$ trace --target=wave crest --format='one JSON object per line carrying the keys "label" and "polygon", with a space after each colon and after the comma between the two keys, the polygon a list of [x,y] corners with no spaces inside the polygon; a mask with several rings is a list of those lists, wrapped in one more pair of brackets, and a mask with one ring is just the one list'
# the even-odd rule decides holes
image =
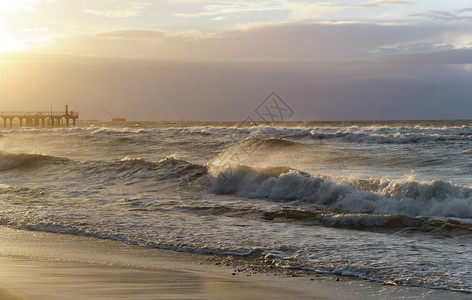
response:
{"label": "wave crest", "polygon": [[472,189],[454,185],[448,182],[437,180],[427,183],[412,181],[391,181],[387,180],[353,181],[342,180],[337,182],[333,179],[328,177],[314,176],[286,167],[257,168],[246,166],[227,166],[222,169],[213,169],[210,174],[215,193],[230,193],[249,198],[257,198],[287,201],[302,201],[323,209],[337,210],[345,212],[411,216],[430,216],[472,218]]}
{"label": "wave crest", "polygon": [[43,163],[48,164],[52,164],[66,161],[68,159],[51,156],[36,154],[24,154],[26,153],[19,154],[15,154],[3,152],[0,152],[0,171],[3,171],[15,169],[30,168],[43,164]]}

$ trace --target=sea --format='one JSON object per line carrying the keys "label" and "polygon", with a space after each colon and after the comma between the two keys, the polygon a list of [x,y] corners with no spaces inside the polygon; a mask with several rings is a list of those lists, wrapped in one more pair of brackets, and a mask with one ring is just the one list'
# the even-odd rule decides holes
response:
{"label": "sea", "polygon": [[247,122],[81,122],[75,127],[47,128],[8,128],[0,130],[0,225],[22,230],[51,232],[109,239],[140,246],[220,256],[231,255],[243,257],[259,255],[261,260],[275,267],[340,276],[350,276],[379,282],[394,281],[399,284],[472,293],[472,121],[366,121],[322,122]]}

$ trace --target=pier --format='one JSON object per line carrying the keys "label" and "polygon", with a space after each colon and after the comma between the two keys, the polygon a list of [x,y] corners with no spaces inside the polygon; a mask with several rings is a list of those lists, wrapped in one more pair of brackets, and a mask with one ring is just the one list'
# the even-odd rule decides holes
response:
{"label": "pier", "polygon": [[20,128],[24,126],[29,127],[53,127],[70,126],[71,122],[73,127],[76,125],[76,121],[79,117],[79,112],[69,111],[68,106],[66,104],[65,111],[61,112],[6,112],[0,111],[0,117],[3,121],[4,128],[7,128],[8,124],[12,129],[13,125],[13,120],[18,119]]}

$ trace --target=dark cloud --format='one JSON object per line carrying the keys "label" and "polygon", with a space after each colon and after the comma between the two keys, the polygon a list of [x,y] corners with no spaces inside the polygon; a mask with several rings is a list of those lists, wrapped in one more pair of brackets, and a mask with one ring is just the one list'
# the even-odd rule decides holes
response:
{"label": "dark cloud", "polygon": [[472,51],[471,47],[466,49],[451,49],[440,51],[423,52],[415,53],[403,54],[391,56],[385,56],[380,60],[393,64],[423,65],[453,65],[472,64]]}
{"label": "dark cloud", "polygon": [[[0,97],[5,108],[18,107],[22,104],[29,108],[47,106],[52,96],[59,103],[68,103],[86,119],[108,119],[100,107],[104,107],[131,120],[178,120],[182,115],[186,119],[215,120],[242,120],[253,113],[258,104],[272,91],[277,91],[295,112],[294,119],[417,119],[440,118],[466,118],[472,109],[470,98],[472,91],[472,73],[464,66],[407,63],[406,57],[400,64],[397,60],[386,62],[357,62],[353,61],[335,62],[240,62],[235,63],[216,61],[197,62],[160,60],[151,58],[131,59],[116,59],[85,58],[76,64],[76,57],[60,56],[62,63],[31,61],[6,65],[0,68]],[[417,58],[412,57],[407,60],[412,63]]]}
{"label": "dark cloud", "polygon": [[464,16],[460,14],[467,11],[469,11],[469,9],[463,9],[465,10],[461,10],[454,12],[442,11],[436,10],[432,10],[424,12],[411,14],[410,16],[417,17],[422,17],[429,18],[434,20],[449,21],[468,21],[472,20],[472,16]]}
{"label": "dark cloud", "polygon": [[472,12],[472,7],[468,8],[466,8],[458,10],[457,13],[459,13]]}

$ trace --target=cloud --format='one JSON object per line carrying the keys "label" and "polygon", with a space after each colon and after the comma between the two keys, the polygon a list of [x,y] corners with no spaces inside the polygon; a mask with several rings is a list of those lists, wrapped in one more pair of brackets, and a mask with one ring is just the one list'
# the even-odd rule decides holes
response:
{"label": "cloud", "polygon": [[35,10],[38,6],[43,5],[48,5],[56,3],[56,0],[13,0],[11,1],[3,2],[0,6],[0,11],[14,12],[25,11],[31,11]]}
{"label": "cloud", "polygon": [[355,3],[347,4],[340,4],[329,2],[318,2],[300,1],[278,0],[254,1],[241,0],[235,1],[190,0],[172,0],[167,3],[171,5],[179,5],[183,8],[189,4],[198,6],[198,11],[174,13],[175,16],[187,18],[194,18],[207,16],[209,17],[223,15],[228,15],[252,12],[275,12],[273,11],[285,12],[289,15],[291,20],[310,20],[327,18],[344,9],[355,8],[371,8],[395,6],[410,4],[411,2],[394,0],[382,0],[356,4]]}
{"label": "cloud", "polygon": [[415,53],[408,53],[400,54],[392,56],[388,56],[382,57],[382,60],[391,64],[418,65],[465,65],[472,64],[472,48],[467,49],[448,49],[436,51],[432,51]]}
{"label": "cloud", "polygon": [[326,18],[332,16],[336,17],[336,13],[342,10],[356,8],[373,8],[404,5],[409,4],[411,2],[392,0],[381,0],[364,3],[356,4],[353,3],[349,4],[337,4],[329,2],[317,2],[285,1],[281,1],[280,6],[289,11],[292,19],[299,20],[313,20]]}
{"label": "cloud", "polygon": [[375,60],[378,56],[434,51],[468,47],[472,46],[472,28],[452,24],[434,25],[382,25],[353,23],[323,24],[288,23],[254,26],[244,29],[232,30],[216,33],[188,32],[173,32],[146,30],[122,30],[57,40],[57,50],[62,52],[101,56],[130,57],[141,56],[204,59],[233,60],[272,60],[303,61],[326,60]]}
{"label": "cloud", "polygon": [[84,9],[84,12],[97,16],[104,16],[112,18],[122,18],[134,16],[138,16],[141,12],[138,10],[124,10],[120,9],[107,11],[103,11],[90,9]]}
{"label": "cloud", "polygon": [[218,1],[185,1],[171,1],[170,4],[183,4],[181,3],[190,4],[204,4],[199,12],[185,13],[175,13],[175,16],[187,18],[194,18],[204,16],[219,16],[235,14],[239,13],[258,12],[264,12],[284,9],[284,7],[279,4],[278,1],[262,1],[258,2],[250,1],[237,1],[226,3]]}
{"label": "cloud", "polygon": [[140,15],[142,11],[152,5],[152,3],[136,2],[130,2],[120,6],[116,9],[107,10],[85,9],[83,11],[89,14],[97,16],[103,16],[111,18],[124,18],[136,16]]}
{"label": "cloud", "polygon": [[187,13],[175,13],[175,16],[187,18],[194,18],[206,16],[217,16],[238,14],[242,13],[257,12],[285,11],[289,14],[291,19],[313,19],[331,14],[349,6],[343,5],[339,5],[327,2],[309,2],[295,1],[279,0],[257,1],[245,1],[247,0],[232,1],[190,0],[174,0],[167,3],[172,4],[200,4],[200,10],[196,12]]}
{"label": "cloud", "polygon": [[105,38],[110,38],[132,40],[154,40],[154,41],[163,39],[167,35],[163,31],[147,30],[119,30],[115,31],[100,33],[95,35],[96,37]]}
{"label": "cloud", "polygon": [[416,13],[410,14],[410,16],[417,17],[423,17],[435,20],[444,21],[468,21],[472,20],[472,16],[466,16],[460,15],[464,12],[470,11],[470,9],[466,8],[468,9],[463,9],[456,11],[451,12],[438,10],[431,10],[423,12]]}
{"label": "cloud", "polygon": [[285,1],[282,3],[282,7],[290,12],[290,20],[313,20],[328,17],[328,16],[336,13],[342,9],[347,7],[343,5],[339,5],[327,2],[312,3],[308,2],[293,2]]}
{"label": "cloud", "polygon": [[404,5],[411,4],[411,2],[404,1],[388,0],[380,0],[378,1],[374,1],[356,5],[356,7],[365,8],[380,7],[393,6],[400,5]]}
{"label": "cloud", "polygon": [[457,11],[458,13],[471,12],[472,12],[472,7],[468,8],[464,8]]}

